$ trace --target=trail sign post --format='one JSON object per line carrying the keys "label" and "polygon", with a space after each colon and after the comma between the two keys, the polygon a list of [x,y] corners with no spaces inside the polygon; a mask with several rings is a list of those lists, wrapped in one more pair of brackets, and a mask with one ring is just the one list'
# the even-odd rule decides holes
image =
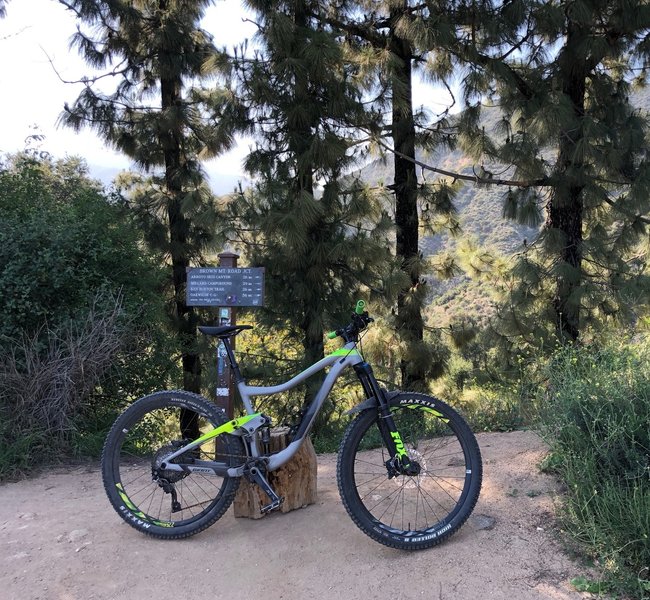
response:
{"label": "trail sign post", "polygon": [[[187,281],[186,302],[188,306],[218,307],[216,325],[236,325],[236,308],[247,306],[264,306],[264,268],[237,268],[237,254],[227,252],[219,254],[219,267],[187,268]],[[232,419],[234,415],[234,389],[231,370],[223,342],[219,342],[217,349],[217,373],[216,404],[225,410],[227,417]],[[235,347],[235,337],[230,343]]]}

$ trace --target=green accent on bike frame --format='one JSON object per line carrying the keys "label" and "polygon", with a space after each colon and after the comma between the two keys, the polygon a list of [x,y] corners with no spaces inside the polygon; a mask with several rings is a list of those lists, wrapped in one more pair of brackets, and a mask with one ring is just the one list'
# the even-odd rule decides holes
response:
{"label": "green accent on bike frame", "polygon": [[[228,422],[212,430],[193,441],[203,443],[223,433],[232,433],[262,413],[254,413],[256,414],[246,415]],[[117,483],[118,494],[128,509],[136,516],[143,520],[162,527],[174,527],[174,523],[165,521],[152,520],[136,507],[123,490],[121,483]]]}
{"label": "green accent on bike frame", "polygon": [[334,339],[338,336],[337,335],[335,331],[332,331],[328,333],[327,336],[328,339]]}
{"label": "green accent on bike frame", "polygon": [[360,356],[358,351],[354,349],[349,349],[341,348],[337,350],[328,355],[328,357],[349,356]]}
{"label": "green accent on bike frame", "polygon": [[254,418],[258,417],[262,413],[255,413],[250,415],[246,415],[228,422],[210,431],[192,442],[193,443],[199,442],[201,444],[223,433],[231,433],[238,429]]}
{"label": "green accent on bike frame", "polygon": [[418,409],[423,410],[432,414],[439,418],[446,423],[449,423],[449,419],[445,418],[443,414],[436,410],[422,405],[416,404],[410,404],[406,405],[402,405],[398,407],[393,408],[392,410],[396,410],[396,408],[403,408]]}

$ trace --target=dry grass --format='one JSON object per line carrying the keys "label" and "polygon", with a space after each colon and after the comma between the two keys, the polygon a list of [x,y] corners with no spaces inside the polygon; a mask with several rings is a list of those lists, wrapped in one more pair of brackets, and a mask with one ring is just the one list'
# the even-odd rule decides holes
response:
{"label": "dry grass", "polygon": [[57,332],[43,327],[31,334],[25,334],[20,338],[0,345],[0,413],[3,417],[0,432],[0,477],[4,471],[2,463],[13,458],[23,463],[12,449],[21,452],[27,461],[31,453],[24,448],[25,441],[30,439],[43,445],[50,451],[65,447],[69,434],[74,428],[74,418],[110,367],[115,357],[129,336],[128,327],[123,321],[122,301],[120,297],[108,299],[99,295],[82,323],[70,325]]}

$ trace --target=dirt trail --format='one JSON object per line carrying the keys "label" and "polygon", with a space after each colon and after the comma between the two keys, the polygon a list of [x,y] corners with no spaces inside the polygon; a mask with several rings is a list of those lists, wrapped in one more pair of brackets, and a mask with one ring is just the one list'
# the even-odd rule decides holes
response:
{"label": "dirt trail", "polygon": [[66,472],[57,470],[33,479],[0,486],[0,600],[184,600],[190,598],[265,599],[404,599],[485,600],[571,599],[586,598],[572,589],[567,580],[582,573],[580,566],[568,560],[554,540],[553,501],[558,489],[554,479],[538,472],[537,467],[546,447],[532,431],[478,435],[484,461],[484,487],[473,517],[455,536],[442,545],[423,552],[407,553],[385,548],[362,534],[347,516],[338,496],[335,477],[335,455],[319,455],[318,504],[286,514],[275,514],[258,521],[234,518],[231,510],[211,528],[188,540],[168,542],[151,539],[124,524],[106,501],[97,466],[76,467]]}

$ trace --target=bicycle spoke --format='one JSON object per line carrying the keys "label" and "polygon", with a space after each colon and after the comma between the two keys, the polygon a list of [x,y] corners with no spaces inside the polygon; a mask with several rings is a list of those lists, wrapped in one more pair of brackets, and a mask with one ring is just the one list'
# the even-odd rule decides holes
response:
{"label": "bicycle spoke", "polygon": [[[372,450],[373,445],[381,444],[372,411],[358,417],[350,426],[342,450],[339,454],[339,488],[346,499],[345,506],[359,527],[376,540],[391,546],[409,549],[428,547],[441,541],[459,527],[472,509],[478,495],[481,473],[480,462],[470,462],[481,457],[474,440],[468,451],[466,445],[472,434],[456,414],[439,401],[415,393],[413,405],[408,402],[408,394],[403,394],[404,399],[390,411],[407,455],[386,465],[389,458],[383,445]],[[348,471],[344,470],[348,439],[354,454]],[[342,482],[351,482],[357,493],[349,496]],[[449,528],[451,516],[460,513],[462,518]],[[470,495],[466,492],[471,481],[478,481]],[[464,427],[463,432],[467,439],[459,435],[456,427]],[[414,472],[405,473],[407,468]]]}

